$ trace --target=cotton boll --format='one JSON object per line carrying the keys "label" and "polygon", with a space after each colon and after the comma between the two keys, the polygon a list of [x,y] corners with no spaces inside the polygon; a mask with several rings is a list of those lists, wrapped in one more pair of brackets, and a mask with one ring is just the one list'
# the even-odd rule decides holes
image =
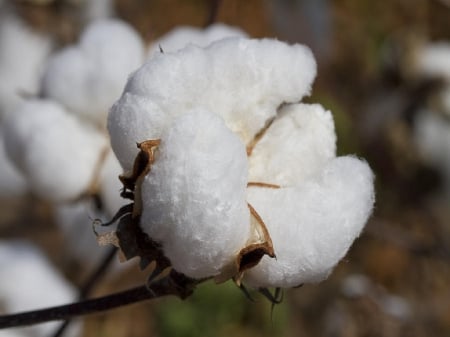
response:
{"label": "cotton boll", "polygon": [[50,38],[44,35],[37,33],[27,26],[19,19],[10,14],[0,15],[0,116],[8,114],[14,109],[21,100],[21,94],[37,94],[40,78],[44,64],[52,49],[52,42]]}
{"label": "cotton boll", "polygon": [[162,243],[164,253],[171,261],[174,269],[194,278],[200,278],[217,275],[227,264],[232,263],[236,254],[244,245],[249,236],[250,224],[249,212],[245,199],[248,167],[245,147],[238,137],[227,128],[221,118],[203,110],[196,110],[185,114],[174,121],[170,128],[163,133],[155,161],[142,184],[142,195],[143,211],[141,219],[141,227],[151,238]]}
{"label": "cotton boll", "polygon": [[156,53],[159,53],[161,47],[164,53],[177,51],[189,44],[193,44],[200,47],[204,47],[215,41],[230,37],[246,37],[247,35],[245,32],[238,28],[229,26],[221,23],[216,23],[204,29],[187,26],[181,26],[177,27],[153,42],[149,49],[149,55],[152,56]]}
{"label": "cotton boll", "polygon": [[137,154],[136,143],[151,138],[160,138],[163,130],[172,123],[173,119],[194,107],[199,107],[214,112],[223,118],[227,126],[241,138],[244,144],[248,144],[263,127],[268,120],[276,115],[277,109],[283,102],[297,102],[308,93],[316,72],[315,61],[309,49],[300,45],[290,45],[274,40],[255,40],[239,38],[228,38],[214,43],[203,49],[192,45],[173,53],[160,53],[153,57],[130,77],[122,97],[111,109],[108,119],[108,126],[114,151],[125,170],[131,170],[132,164],[130,160]]}
{"label": "cotton boll", "polygon": [[313,174],[328,161],[335,157],[336,147],[336,138],[333,120],[331,113],[318,104],[311,105],[307,104],[294,104],[285,106],[280,109],[279,116],[266,131],[254,148],[249,159],[250,174],[249,181],[254,182],[263,182],[285,186],[300,183]]}
{"label": "cotton boll", "polygon": [[265,223],[271,236],[277,259],[270,259],[265,256],[258,265],[246,272],[244,282],[254,287],[294,287],[306,282],[318,282],[327,277],[333,268],[346,253],[355,238],[359,235],[371,212],[374,201],[373,175],[367,163],[351,157],[341,157],[332,160],[318,172],[316,176],[294,187],[274,189],[255,187],[249,189],[247,199],[259,214]]}
{"label": "cotton boll", "polygon": [[438,78],[440,77],[445,78],[450,81],[450,43],[442,41],[428,44],[424,46],[417,51],[416,60],[416,67],[418,72],[422,75],[429,77]]}
{"label": "cotton boll", "polygon": [[5,129],[5,142],[7,154],[13,162],[26,178],[31,190],[39,196],[54,201],[61,201],[75,199],[87,190],[95,175],[95,171],[107,142],[106,137],[88,125],[84,125],[71,115],[60,105],[50,101],[40,100],[31,100],[24,103],[14,115],[7,119]]}
{"label": "cotton boll", "polygon": [[424,159],[441,170],[446,180],[447,188],[447,192],[450,196],[450,124],[446,119],[446,118],[427,110],[423,110],[418,113],[414,121],[414,136],[415,142]]}
{"label": "cotton boll", "polygon": [[119,163],[112,150],[110,150],[107,155],[103,163],[100,174],[100,182],[99,191],[103,206],[106,213],[109,217],[113,217],[121,207],[130,202],[130,201],[125,199],[120,196],[120,192],[123,186],[119,179],[119,175],[123,173],[122,169]]}
{"label": "cotton boll", "polygon": [[43,95],[59,102],[80,116],[104,127],[108,110],[123,89],[129,74],[140,66],[143,60],[143,42],[135,31],[127,24],[118,20],[98,20],[89,26],[83,33],[78,45],[69,47],[52,57],[44,74],[42,85]]}
{"label": "cotton boll", "polygon": [[[0,280],[0,302],[8,313],[38,309],[70,303],[76,298],[75,289],[61,276],[36,247],[26,242],[14,241],[6,242],[0,240],[0,269],[2,273]],[[59,322],[48,322],[50,323],[41,324],[30,327],[10,330],[16,332],[20,336],[31,336],[42,337],[51,335],[60,324]],[[82,326],[78,322],[70,327],[68,335],[72,337],[80,335]]]}

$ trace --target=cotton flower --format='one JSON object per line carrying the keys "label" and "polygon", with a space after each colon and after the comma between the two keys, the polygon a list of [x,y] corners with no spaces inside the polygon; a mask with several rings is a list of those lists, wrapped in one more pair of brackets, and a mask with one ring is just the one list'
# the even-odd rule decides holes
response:
{"label": "cotton flower", "polygon": [[316,72],[315,61],[310,51],[302,45],[290,45],[274,40],[258,40],[231,38],[216,42],[204,48],[191,45],[174,53],[157,54],[131,76],[123,94],[110,111],[108,125],[113,149],[125,170],[134,173],[134,159],[138,153],[136,143],[147,149],[148,165],[136,182],[137,210],[140,214],[140,226],[145,233],[158,242],[176,270],[194,278],[215,277],[219,280],[233,277],[255,287],[293,287],[305,282],[315,282],[324,279],[343,256],[361,231],[371,212],[374,200],[373,175],[366,163],[354,157],[336,158],[334,125],[331,113],[320,106],[297,103],[308,93]]}

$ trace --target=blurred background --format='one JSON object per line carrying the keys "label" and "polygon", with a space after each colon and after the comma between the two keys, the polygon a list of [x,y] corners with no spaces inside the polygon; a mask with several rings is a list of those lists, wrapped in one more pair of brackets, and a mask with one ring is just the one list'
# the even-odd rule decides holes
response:
{"label": "blurred background", "polygon": [[[278,1],[246,0],[209,1],[205,0],[46,0],[12,1],[2,0],[0,4],[0,21],[14,15],[30,30],[51,39],[53,52],[76,41],[84,27],[94,20],[110,16],[123,19],[133,26],[148,45],[177,26],[188,25],[200,28],[217,21],[240,28],[253,38],[273,37],[290,42],[304,43],[312,49],[318,62],[318,76],[313,87],[313,94],[306,101],[320,103],[333,112],[337,129],[339,154],[355,154],[366,159],[376,174],[377,197],[375,210],[363,233],[329,279],[319,284],[286,291],[283,302],[271,311],[271,303],[255,293],[255,302],[250,301],[232,284],[215,285],[208,283],[200,286],[193,296],[183,301],[176,298],[158,299],[87,317],[75,336],[326,336],[334,337],[373,336],[450,336],[450,2],[446,0],[401,0],[379,1],[344,0],[282,0]],[[58,225],[53,204],[28,192],[26,187],[11,186],[13,179],[8,176],[0,186],[0,240],[3,244],[25,240],[40,251],[49,268],[72,287],[80,286],[94,268],[89,258],[76,255],[70,246],[78,247],[77,229],[68,234]],[[112,271],[99,281],[90,296],[102,295],[144,283],[147,275],[131,262],[128,267],[114,265]],[[33,293],[52,292],[52,286],[33,281],[33,270],[24,268],[23,278]],[[19,262],[13,256],[5,260],[0,254],[0,278],[15,283],[8,266]],[[5,291],[0,289],[0,313],[8,312]],[[31,332],[17,330],[17,336],[35,336]],[[9,82],[0,78],[0,90]],[[7,91],[1,91],[0,100],[6,100]],[[0,175],[6,175],[6,171],[0,162]],[[93,210],[84,215],[89,223]],[[97,254],[104,254],[107,249],[102,246]],[[26,59],[30,55],[22,53],[19,57]]]}

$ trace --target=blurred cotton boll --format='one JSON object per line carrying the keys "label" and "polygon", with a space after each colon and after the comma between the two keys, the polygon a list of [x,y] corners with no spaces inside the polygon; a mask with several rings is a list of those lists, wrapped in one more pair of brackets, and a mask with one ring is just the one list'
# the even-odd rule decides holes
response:
{"label": "blurred cotton boll", "polygon": [[190,44],[191,44],[201,47],[205,47],[215,41],[231,37],[247,37],[247,34],[239,28],[230,26],[220,23],[216,23],[204,29],[188,26],[179,26],[170,31],[156,40],[152,42],[148,52],[149,56],[159,53],[161,48],[163,52],[174,52]]}
{"label": "blurred cotton boll", "polygon": [[80,117],[89,121],[101,127],[105,126],[107,113],[114,100],[120,95],[130,73],[136,69],[142,64],[144,56],[143,42],[137,33],[126,23],[119,20],[110,19],[96,21],[89,25],[80,37],[79,45],[70,46],[56,54],[50,59],[42,80],[42,94],[46,97],[60,103]]}
{"label": "blurred cotton boll", "polygon": [[[2,276],[0,279],[0,304],[4,310],[8,313],[37,309],[64,304],[71,302],[76,298],[76,291],[55,269],[37,248],[29,243],[17,241],[10,241],[8,242],[0,241],[0,268],[2,272]],[[20,328],[6,331],[15,333],[11,336],[24,336],[43,337],[51,335],[61,323],[58,322],[51,322],[24,328]],[[76,323],[71,326],[67,332],[67,336],[73,337],[80,336],[82,327],[80,323]],[[5,336],[1,331],[0,336]]]}
{"label": "blurred cotton boll", "polygon": [[45,199],[57,202],[67,201],[75,199],[86,193],[94,181],[96,169],[107,146],[107,141],[105,137],[90,125],[84,124],[71,115],[60,105],[51,101],[43,100],[31,100],[22,104],[20,108],[5,121],[5,146],[9,157],[19,170],[23,173],[32,192]]}
{"label": "blurred cotton boll", "polygon": [[42,73],[45,63],[52,49],[52,42],[49,37],[38,33],[34,31],[18,18],[8,12],[0,15],[0,118],[11,113],[22,99],[22,95],[36,95],[39,90],[40,77]]}
{"label": "blurred cotton boll", "polygon": [[0,197],[10,197],[19,196],[25,193],[27,186],[24,178],[14,166],[10,161],[6,154],[4,146],[3,132],[0,131],[0,193]]}

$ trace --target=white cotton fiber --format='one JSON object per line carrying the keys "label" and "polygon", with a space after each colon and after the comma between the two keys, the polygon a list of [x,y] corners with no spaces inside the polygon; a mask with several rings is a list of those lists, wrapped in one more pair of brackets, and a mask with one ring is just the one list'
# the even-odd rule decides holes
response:
{"label": "white cotton fiber", "polygon": [[90,126],[82,123],[66,111],[63,107],[56,103],[44,100],[31,100],[22,104],[20,108],[6,120],[6,124],[4,129],[6,150],[9,157],[26,178],[30,188],[36,195],[54,201],[63,201],[77,198],[87,190],[92,181],[102,152],[107,145],[106,137]]}
{"label": "white cotton fiber", "polygon": [[417,51],[416,60],[416,67],[418,72],[422,75],[429,77],[440,78],[444,78],[450,81],[450,43],[442,41],[442,42],[429,43],[421,48]]}
{"label": "white cotton fiber", "polygon": [[153,41],[149,49],[149,55],[152,56],[157,53],[160,53],[160,47],[164,53],[170,52],[174,52],[185,47],[186,45],[191,44],[201,47],[205,47],[211,43],[218,40],[229,37],[247,37],[247,34],[239,28],[230,26],[220,23],[215,23],[205,29],[188,26],[179,26],[162,36],[157,40]]}
{"label": "white cotton fiber", "polygon": [[196,107],[212,111],[224,119],[227,126],[240,137],[245,144],[249,143],[257,132],[263,127],[268,120],[276,115],[277,109],[283,102],[297,102],[308,93],[316,73],[316,64],[309,49],[301,45],[288,45],[280,41],[267,39],[257,40],[238,38],[228,38],[214,43],[205,48],[201,48],[191,45],[174,53],[161,53],[154,56],[130,77],[121,99],[112,107],[108,119],[108,127],[111,137],[112,146],[124,170],[131,170],[133,159],[137,152],[135,144],[144,140],[160,138],[162,133],[176,117]]}
{"label": "white cotton fiber", "polygon": [[440,169],[446,180],[447,188],[447,192],[450,196],[450,124],[446,118],[428,110],[423,110],[418,112],[414,121],[414,140],[421,154],[426,161]]}
{"label": "white cotton fiber", "polygon": [[[73,302],[76,297],[76,291],[49,262],[37,248],[29,243],[18,241],[0,241],[0,268],[2,275],[0,278],[0,302],[3,308],[9,313],[19,312],[28,310],[41,309],[57,305],[67,304]],[[59,326],[61,322],[50,322],[43,324],[35,325],[30,327],[10,330],[18,333],[17,336],[30,336],[39,337],[50,336]],[[69,330],[67,335],[71,337],[80,336],[82,325],[77,321]],[[0,332],[0,336],[3,336],[2,332]]]}
{"label": "white cotton fiber", "polygon": [[332,114],[317,104],[293,104],[284,106],[280,109],[279,116],[269,127],[254,148],[249,159],[250,174],[249,182],[261,182],[287,186],[299,183],[303,181],[313,174],[328,161],[336,156],[336,138]]}
{"label": "white cotton fiber", "polygon": [[373,175],[368,165],[364,162],[352,157],[340,157],[330,161],[310,179],[294,187],[275,189],[257,187],[249,188],[247,199],[259,214],[265,223],[271,236],[277,259],[264,258],[257,266],[246,272],[244,281],[252,287],[294,287],[306,282],[317,282],[326,278],[338,262],[346,253],[353,241],[360,233],[371,213],[374,201]]}
{"label": "white cotton fiber", "polygon": [[0,16],[0,117],[10,113],[21,100],[21,95],[25,94],[34,95],[38,93],[38,89],[40,78],[44,64],[52,48],[52,43],[50,38],[34,31],[28,27],[19,19],[9,13],[2,13]]}
{"label": "white cotton fiber", "polygon": [[136,32],[127,24],[119,20],[107,19],[93,22],[83,33],[78,45],[66,48],[51,58],[45,71],[42,83],[43,95],[59,102],[81,117],[86,118],[101,126],[106,125],[106,117],[110,107],[121,93],[124,87],[129,74],[140,66],[143,61],[144,50],[142,41]]}
{"label": "white cotton fiber", "polygon": [[227,128],[220,117],[202,110],[194,110],[176,119],[167,131],[163,132],[160,145],[157,151],[157,157],[142,185],[142,193],[143,211],[141,219],[141,227],[152,238],[162,243],[164,251],[176,270],[194,278],[200,278],[217,275],[225,265],[233,262],[236,254],[244,245],[249,235],[250,225],[249,212],[245,199],[248,169],[245,146],[238,137]]}

